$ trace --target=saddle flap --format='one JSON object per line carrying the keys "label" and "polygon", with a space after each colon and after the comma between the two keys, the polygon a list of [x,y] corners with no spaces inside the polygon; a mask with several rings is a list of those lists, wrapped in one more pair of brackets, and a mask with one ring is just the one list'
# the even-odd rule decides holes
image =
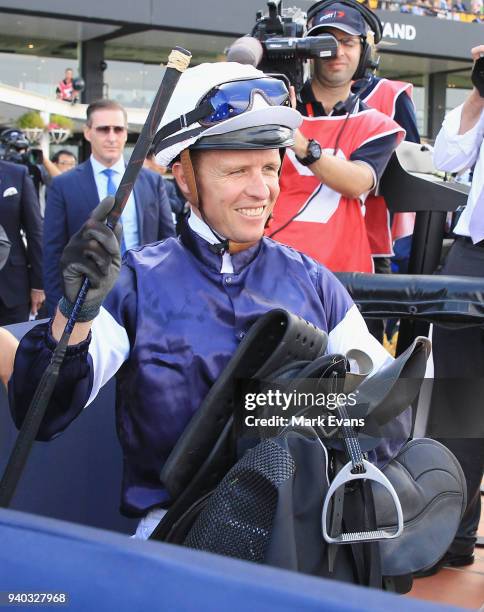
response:
{"label": "saddle flap", "polygon": [[[382,471],[393,486],[400,500],[403,511],[404,527],[402,535],[397,539],[379,542],[383,575],[395,576],[426,569],[432,566],[444,555],[454,538],[466,505],[466,487],[465,478],[460,465],[452,453],[444,446],[435,440],[427,439],[414,439],[407,443],[395,458]],[[391,510],[391,500],[383,487],[375,487],[373,491],[378,528],[391,528],[394,523],[394,515]]]}
{"label": "saddle flap", "polygon": [[361,406],[367,406],[366,416],[371,415],[373,420],[379,425],[384,425],[406,410],[418,395],[425,372],[427,359],[430,354],[430,341],[424,337],[418,337],[407,350],[397,358],[386,363],[373,375],[365,379],[358,387],[358,402],[354,410],[361,413]]}

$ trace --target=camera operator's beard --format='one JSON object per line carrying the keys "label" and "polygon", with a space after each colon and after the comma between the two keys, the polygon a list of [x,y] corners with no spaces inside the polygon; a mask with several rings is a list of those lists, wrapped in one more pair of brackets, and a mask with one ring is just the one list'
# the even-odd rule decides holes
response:
{"label": "camera operator's beard", "polygon": [[321,87],[338,88],[351,87],[352,78],[355,70],[349,66],[347,70],[333,71],[329,70],[327,65],[322,61],[318,62],[315,62],[314,73],[314,79],[319,83]]}
{"label": "camera operator's beard", "polygon": [[315,71],[311,85],[315,97],[323,106],[326,114],[330,114],[334,109],[335,105],[339,102],[343,102],[347,99],[351,92],[351,80],[340,78],[326,78],[326,75]]}

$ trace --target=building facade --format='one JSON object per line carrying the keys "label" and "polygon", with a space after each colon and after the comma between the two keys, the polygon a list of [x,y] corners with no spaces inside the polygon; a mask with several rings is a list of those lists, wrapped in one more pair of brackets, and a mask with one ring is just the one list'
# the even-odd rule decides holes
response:
{"label": "building facade", "polygon": [[[163,70],[160,66],[175,45],[187,47],[193,54],[192,64],[224,57],[224,52],[234,40],[252,30],[258,9],[267,12],[262,0],[247,0],[243,3],[233,2],[228,10],[226,0],[207,0],[195,6],[192,0],[139,0],[135,3],[120,3],[115,0],[82,0],[65,0],[60,4],[55,0],[44,0],[41,5],[35,0],[0,0],[0,91],[2,85],[55,97],[55,88],[68,66],[85,79],[86,87],[82,95],[84,103],[103,96],[113,98],[130,108],[148,108],[161,80]],[[428,17],[387,10],[376,10],[384,25],[384,36],[379,48],[381,60],[379,74],[391,78],[412,81],[414,88],[420,134],[431,139],[435,137],[447,109],[453,107],[463,99],[470,84],[470,48],[482,41],[481,24]],[[11,98],[0,94],[0,124],[7,125],[26,109],[11,103]],[[290,0],[305,11],[313,3],[307,0]]]}

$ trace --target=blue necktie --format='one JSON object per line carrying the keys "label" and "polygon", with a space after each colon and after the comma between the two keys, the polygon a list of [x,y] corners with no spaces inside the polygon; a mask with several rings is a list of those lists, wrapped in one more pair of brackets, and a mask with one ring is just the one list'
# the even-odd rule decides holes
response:
{"label": "blue necktie", "polygon": [[115,171],[110,168],[107,168],[102,171],[103,174],[107,176],[107,196],[114,196],[116,192],[117,188],[113,180],[113,176],[115,172]]}
{"label": "blue necktie", "polygon": [[[117,188],[113,180],[113,176],[116,172],[110,168],[106,168],[102,172],[107,178],[107,196],[114,196],[117,190]],[[124,239],[124,235],[121,242],[121,253],[123,256],[126,250],[126,245]],[[122,221],[120,217],[118,223],[122,224]]]}

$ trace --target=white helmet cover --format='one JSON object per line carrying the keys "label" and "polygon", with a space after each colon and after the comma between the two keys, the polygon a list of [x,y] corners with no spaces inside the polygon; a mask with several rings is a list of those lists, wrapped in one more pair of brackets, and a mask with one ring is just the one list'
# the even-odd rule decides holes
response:
{"label": "white helmet cover", "polygon": [[[244,65],[233,62],[219,62],[217,63],[205,63],[188,69],[182,74],[158,128],[158,130],[172,121],[192,111],[209,91],[220,84],[237,80],[262,78],[267,77],[263,72],[250,65]],[[205,138],[213,134],[224,134],[250,127],[264,126],[270,124],[283,126],[294,130],[302,124],[302,117],[298,111],[286,106],[271,106],[260,96],[256,96],[257,102],[251,109],[239,115],[221,122],[208,128],[199,134],[160,150],[156,156],[157,163],[163,166],[167,166],[185,149],[191,146],[200,138]],[[201,126],[197,121],[191,125],[180,129],[176,134],[180,134]]]}

